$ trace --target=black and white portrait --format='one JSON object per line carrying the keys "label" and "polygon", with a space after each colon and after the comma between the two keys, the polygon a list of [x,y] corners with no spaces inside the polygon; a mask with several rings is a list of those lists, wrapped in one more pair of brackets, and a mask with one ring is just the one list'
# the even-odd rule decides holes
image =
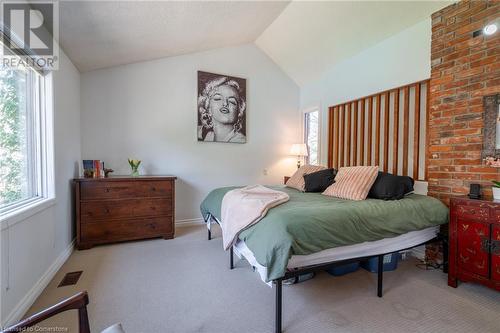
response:
{"label": "black and white portrait", "polygon": [[246,79],[229,76],[198,71],[198,141],[217,142],[246,143]]}

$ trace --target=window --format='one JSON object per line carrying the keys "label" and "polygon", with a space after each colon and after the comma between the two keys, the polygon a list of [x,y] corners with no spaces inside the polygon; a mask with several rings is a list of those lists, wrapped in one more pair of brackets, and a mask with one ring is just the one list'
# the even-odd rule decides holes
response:
{"label": "window", "polygon": [[320,152],[319,148],[320,144],[320,136],[319,113],[319,109],[315,109],[304,113],[304,142],[306,143],[308,150],[308,155],[306,159],[307,164],[311,164],[316,165],[320,164]]}
{"label": "window", "polygon": [[5,216],[29,205],[53,197],[52,170],[52,125],[50,75],[42,76],[32,69],[25,67],[12,68],[0,67],[0,218]]}

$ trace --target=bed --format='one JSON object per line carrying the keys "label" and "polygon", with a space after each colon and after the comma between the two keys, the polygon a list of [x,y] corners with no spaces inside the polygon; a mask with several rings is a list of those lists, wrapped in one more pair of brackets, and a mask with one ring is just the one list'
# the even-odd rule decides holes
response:
{"label": "bed", "polygon": [[[289,201],[270,210],[262,220],[239,234],[237,242],[230,250],[230,268],[233,269],[233,253],[245,258],[256,270],[264,282],[275,285],[276,293],[276,332],[281,332],[282,310],[282,281],[298,275],[365,258],[379,257],[378,283],[377,294],[382,297],[382,258],[386,254],[411,248],[438,239],[439,225],[448,223],[448,209],[438,199],[416,194],[409,194],[403,200],[386,201],[375,199],[359,201],[344,200],[315,193],[305,193],[283,186],[272,186],[271,188],[286,192],[290,197]],[[211,239],[210,226],[212,222],[219,223],[222,199],[227,192],[238,187],[224,187],[211,191],[200,206],[201,210],[208,228],[208,238]]]}

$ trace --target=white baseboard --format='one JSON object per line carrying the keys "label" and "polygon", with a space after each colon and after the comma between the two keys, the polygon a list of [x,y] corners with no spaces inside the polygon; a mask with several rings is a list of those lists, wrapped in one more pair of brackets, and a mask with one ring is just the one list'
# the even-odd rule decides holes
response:
{"label": "white baseboard", "polygon": [[61,267],[65,263],[72,253],[75,245],[75,239],[69,245],[57,258],[30,290],[14,308],[6,318],[4,323],[0,323],[3,327],[11,325],[21,320],[25,314],[54,277]]}
{"label": "white baseboard", "polygon": [[178,227],[179,227],[198,226],[204,224],[204,222],[203,218],[197,218],[193,219],[189,219],[177,220],[175,222],[175,226]]}

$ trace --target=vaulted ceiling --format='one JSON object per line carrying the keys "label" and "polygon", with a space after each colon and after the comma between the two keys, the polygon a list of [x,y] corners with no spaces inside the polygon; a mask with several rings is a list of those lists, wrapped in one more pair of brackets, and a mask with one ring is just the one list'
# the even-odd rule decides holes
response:
{"label": "vaulted ceiling", "polygon": [[60,1],[60,45],[82,73],[96,69],[254,42],[278,64],[300,87],[317,78],[325,71],[343,60],[424,19],[429,18],[432,13],[448,5],[451,1],[420,1],[207,1]]}
{"label": "vaulted ceiling", "polygon": [[254,42],[257,38],[282,11],[288,5],[288,1],[245,2],[221,1],[60,1],[60,44],[64,50],[79,70],[83,72],[101,68],[224,47]]}
{"label": "vaulted ceiling", "polygon": [[301,86],[316,79],[329,68],[371,46],[431,16],[432,13],[450,4],[450,1],[349,1],[305,2],[293,1],[257,40],[256,44],[262,49],[292,78]]}

